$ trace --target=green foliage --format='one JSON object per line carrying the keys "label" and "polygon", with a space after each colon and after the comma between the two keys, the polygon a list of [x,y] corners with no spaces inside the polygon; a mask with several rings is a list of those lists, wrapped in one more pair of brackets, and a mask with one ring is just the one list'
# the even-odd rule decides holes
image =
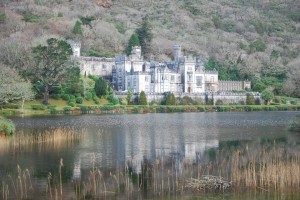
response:
{"label": "green foliage", "polygon": [[144,54],[150,53],[150,51],[149,46],[153,38],[153,35],[151,31],[152,27],[151,23],[150,25],[149,17],[146,15],[143,19],[141,26],[136,30],[136,33],[140,42],[141,47]]}
{"label": "green foliage", "polygon": [[62,108],[64,109],[63,110],[66,112],[67,111],[71,111],[71,106],[66,106]]}
{"label": "green foliage", "polygon": [[122,105],[128,105],[128,103],[126,97],[122,97],[121,102]]}
{"label": "green foliage", "polygon": [[107,94],[107,92],[108,86],[106,81],[100,77],[100,79],[99,77],[97,81],[96,79],[95,86],[95,91],[97,96],[103,96]]}
{"label": "green foliage", "polygon": [[171,92],[167,94],[166,103],[166,105],[175,105],[176,103],[176,99],[173,93]]}
{"label": "green foliage", "polygon": [[93,96],[92,92],[88,92],[86,95],[86,99],[89,101],[92,100]]}
{"label": "green foliage", "polygon": [[34,110],[45,110],[46,108],[44,105],[40,104],[33,104],[32,106],[31,104],[31,109]]}
{"label": "green foliage", "polygon": [[94,21],[96,18],[93,16],[85,16],[87,17],[80,16],[79,18],[82,24],[86,26],[89,26],[92,30],[92,23],[91,25],[92,21]]}
{"label": "green foliage", "polygon": [[63,100],[68,101],[70,100],[70,96],[67,94],[62,94],[61,96]]}
{"label": "green foliage", "polygon": [[39,23],[40,22],[40,18],[37,16],[31,13],[25,13],[23,16],[23,20],[26,22],[35,23]]}
{"label": "green foliage", "polygon": [[4,103],[2,107],[6,109],[19,109],[20,107],[20,105],[18,104],[9,103],[5,103],[5,105]]}
{"label": "green foliage", "polygon": [[80,68],[76,65],[78,64],[74,64],[75,66],[67,70],[64,80],[62,84],[63,89],[65,93],[70,94],[83,94],[84,89],[83,82],[81,79],[80,70]]}
{"label": "green foliage", "polygon": [[100,104],[100,101],[98,97],[94,97],[93,99],[96,105],[97,103],[97,105]]}
{"label": "green foliage", "polygon": [[83,30],[81,26],[81,23],[78,21],[77,20],[73,28],[72,33],[76,35],[81,35],[82,37],[83,33]]}
{"label": "green foliage", "polygon": [[261,94],[261,98],[268,104],[273,98],[274,100],[274,95],[272,91],[265,89],[267,90],[264,90]]}
{"label": "green foliage", "polygon": [[14,124],[10,121],[0,116],[0,133],[4,133],[6,135],[11,135],[15,132],[15,128]]}
{"label": "green foliage", "polygon": [[84,99],[81,97],[77,97],[76,99],[76,103],[81,104],[83,103]]}
{"label": "green foliage", "polygon": [[52,94],[52,98],[57,100],[61,98],[61,94]]}
{"label": "green foliage", "polygon": [[90,49],[86,52],[87,56],[98,57],[105,57],[110,58],[115,56],[114,53],[104,50],[100,50],[92,48]]}
{"label": "green foliage", "polygon": [[135,33],[133,34],[132,35],[129,40],[127,48],[127,55],[131,55],[132,50],[134,46],[140,46],[140,43],[138,35]]}
{"label": "green foliage", "polygon": [[63,13],[59,12],[57,15],[57,17],[63,17]]}
{"label": "green foliage", "polygon": [[95,75],[90,75],[92,74],[88,75],[88,79],[89,78],[95,81],[96,82],[99,78],[99,76]]}
{"label": "green foliage", "polygon": [[147,99],[146,95],[144,91],[141,91],[139,98],[139,105],[147,105]]}
{"label": "green foliage", "polygon": [[253,94],[251,93],[247,93],[246,96],[246,105],[255,105],[255,98]]}
{"label": "green foliage", "polygon": [[47,39],[47,46],[38,45],[38,46],[32,48],[32,57],[34,63],[32,69],[32,75],[36,82],[40,82],[43,86],[43,90],[39,90],[38,93],[43,94],[44,98],[44,104],[48,105],[49,92],[53,91],[55,87],[54,86],[58,85],[63,82],[66,75],[69,69],[70,69],[74,66],[69,64],[72,53],[72,49],[69,43],[65,41],[54,38]]}
{"label": "green foliage", "polygon": [[110,95],[109,98],[110,103],[114,104],[112,105],[116,105],[120,104],[119,100],[116,96],[112,95]]}
{"label": "green foliage", "polygon": [[221,99],[217,99],[215,103],[215,105],[223,105],[223,101]]}
{"label": "green foliage", "polygon": [[133,90],[134,89],[130,88],[127,93],[127,97],[126,98],[129,105],[132,101],[133,94]]}
{"label": "green foliage", "polygon": [[253,85],[253,90],[259,92],[261,92],[266,89],[267,86],[262,82],[256,82],[254,86]]}
{"label": "green foliage", "polygon": [[265,43],[262,39],[258,39],[256,40],[250,44],[250,52],[256,52],[254,51],[263,52],[265,51],[267,47]]}
{"label": "green foliage", "polygon": [[4,23],[6,20],[6,16],[5,12],[0,11],[0,23]]}

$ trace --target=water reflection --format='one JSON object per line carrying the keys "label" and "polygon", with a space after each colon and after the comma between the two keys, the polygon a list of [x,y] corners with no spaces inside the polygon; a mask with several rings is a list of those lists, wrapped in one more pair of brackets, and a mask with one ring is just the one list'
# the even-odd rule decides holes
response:
{"label": "water reflection", "polygon": [[295,151],[299,151],[299,136],[288,134],[284,126],[299,113],[295,112],[256,112],[254,113],[185,113],[129,115],[91,115],[29,118],[13,118],[19,134],[28,135],[34,135],[38,133],[46,133],[53,130],[69,128],[75,134],[81,133],[84,129],[85,135],[75,142],[59,142],[27,145],[10,149],[1,144],[0,163],[0,173],[6,173],[19,164],[25,168],[33,168],[36,177],[47,177],[48,172],[57,173],[60,158],[64,158],[64,167],[65,181],[82,178],[83,174],[91,168],[94,156],[96,166],[108,170],[118,167],[130,166],[131,171],[141,173],[144,162],[153,163],[164,157],[164,162],[173,162],[176,172],[180,172],[185,164],[201,163],[206,164],[209,160],[215,159],[218,151],[229,152],[240,147],[250,146],[254,147],[260,144],[272,144],[276,143],[286,146],[294,147]]}

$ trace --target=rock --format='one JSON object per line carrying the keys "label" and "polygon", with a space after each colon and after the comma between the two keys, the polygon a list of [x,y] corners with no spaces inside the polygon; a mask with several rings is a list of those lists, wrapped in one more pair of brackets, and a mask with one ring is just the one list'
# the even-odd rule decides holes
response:
{"label": "rock", "polygon": [[96,0],[96,4],[101,7],[108,8],[110,8],[112,5],[112,0]]}

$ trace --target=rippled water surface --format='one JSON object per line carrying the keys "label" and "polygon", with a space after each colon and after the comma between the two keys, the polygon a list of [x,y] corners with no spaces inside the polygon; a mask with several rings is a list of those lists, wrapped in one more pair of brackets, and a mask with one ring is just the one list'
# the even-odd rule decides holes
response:
{"label": "rippled water surface", "polygon": [[290,134],[287,130],[287,124],[300,112],[228,112],[226,113],[188,113],[154,114],[108,115],[51,116],[16,118],[11,119],[16,124],[17,134],[33,134],[39,132],[45,132],[63,128],[71,128],[79,132],[85,132],[85,136],[78,142],[70,144],[48,145],[43,146],[39,145],[27,147],[25,146],[10,152],[4,151],[0,152],[0,176],[16,168],[18,164],[24,168],[29,168],[36,172],[37,176],[47,176],[47,172],[57,170],[60,158],[64,159],[64,170],[69,174],[70,180],[82,176],[82,170],[91,168],[91,156],[95,156],[97,166],[108,169],[123,166],[127,163],[135,161],[134,170],[139,171],[141,162],[146,159],[153,162],[159,156],[169,156],[177,154],[191,162],[201,158],[209,149],[217,149],[225,143],[246,141],[252,143],[260,143],[263,141],[277,141],[281,142],[285,145],[299,145],[300,138],[296,135]]}

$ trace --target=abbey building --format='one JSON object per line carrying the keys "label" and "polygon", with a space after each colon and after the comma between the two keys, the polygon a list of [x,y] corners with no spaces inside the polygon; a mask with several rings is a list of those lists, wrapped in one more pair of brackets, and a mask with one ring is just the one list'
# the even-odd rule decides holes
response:
{"label": "abbey building", "polygon": [[181,49],[181,45],[174,45],[173,50],[173,54],[174,60],[165,62],[145,61],[141,52],[141,47],[138,46],[134,47],[130,56],[118,55],[114,58],[84,57],[80,55],[80,44],[72,44],[73,52],[73,56],[79,60],[81,73],[85,75],[91,74],[100,76],[109,81],[113,86],[115,91],[126,91],[130,89],[137,93],[143,91],[146,93],[163,93],[167,92],[180,93],[198,93],[213,92],[228,91],[250,89],[251,85],[250,81],[222,81],[218,80],[218,73],[216,70],[210,71],[204,69],[204,64],[201,59],[182,55]]}

